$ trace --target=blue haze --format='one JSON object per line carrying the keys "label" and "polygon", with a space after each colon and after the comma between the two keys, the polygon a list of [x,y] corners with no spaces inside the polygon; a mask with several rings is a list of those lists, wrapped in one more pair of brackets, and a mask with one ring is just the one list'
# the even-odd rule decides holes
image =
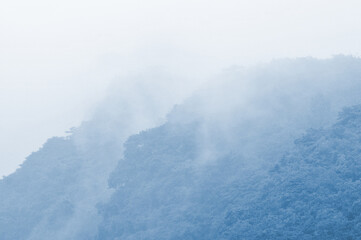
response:
{"label": "blue haze", "polygon": [[0,181],[0,239],[200,239],[359,239],[361,235],[360,181],[361,155],[360,145],[361,133],[361,59],[345,56],[337,56],[331,59],[321,60],[307,58],[278,60],[246,69],[235,67],[226,70],[215,77],[182,103],[174,106],[170,113],[172,90],[167,94],[155,78],[168,78],[153,74],[145,85],[136,85],[131,95],[115,92],[100,106],[93,119],[74,129],[69,137],[49,139],[40,150],[30,155],[19,170]]}

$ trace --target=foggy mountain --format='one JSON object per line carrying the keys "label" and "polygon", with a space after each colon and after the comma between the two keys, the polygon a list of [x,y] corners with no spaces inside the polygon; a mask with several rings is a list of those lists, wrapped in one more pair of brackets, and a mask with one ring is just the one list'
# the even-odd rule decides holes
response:
{"label": "foggy mountain", "polygon": [[[360,219],[359,201],[361,192],[359,186],[361,113],[361,59],[337,55],[333,59],[320,60],[308,58],[278,60],[246,69],[235,67],[228,69],[214,77],[180,104],[176,84],[165,91],[163,86],[149,80],[145,85],[135,85],[131,95],[116,89],[100,106],[92,119],[73,129],[67,138],[50,138],[39,151],[32,153],[16,172],[0,180],[0,239],[266,239],[358,239]],[[167,77],[149,73],[149,79],[162,78],[166,82]]]}

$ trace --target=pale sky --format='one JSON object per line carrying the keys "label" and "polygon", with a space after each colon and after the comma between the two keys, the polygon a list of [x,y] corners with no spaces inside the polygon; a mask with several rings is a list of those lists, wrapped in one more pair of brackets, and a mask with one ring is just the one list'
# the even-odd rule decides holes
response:
{"label": "pale sky", "polygon": [[207,77],[227,67],[234,65],[249,65],[270,60],[275,58],[311,56],[321,58],[329,57],[336,54],[351,54],[359,57],[361,53],[361,2],[357,0],[336,1],[332,0],[246,0],[206,0],[101,0],[64,0],[60,1],[38,0],[1,0],[0,5],[0,176],[10,174],[32,152],[37,150],[50,136],[63,136],[65,131],[89,117],[92,107],[105,96],[107,85],[119,75],[153,66],[163,67],[178,75],[186,77],[194,76],[194,80]]}

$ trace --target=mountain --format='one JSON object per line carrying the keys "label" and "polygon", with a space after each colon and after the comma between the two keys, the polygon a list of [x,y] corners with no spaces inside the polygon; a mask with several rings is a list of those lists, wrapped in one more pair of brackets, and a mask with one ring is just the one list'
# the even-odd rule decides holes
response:
{"label": "mountain", "polygon": [[197,144],[198,124],[179,125],[168,123],[158,128],[143,132],[127,140],[124,159],[120,162],[110,178],[109,185],[116,190],[109,203],[99,206],[103,219],[97,239],[359,239],[361,235],[360,225],[361,217],[361,104],[344,110],[335,124],[325,129],[311,130],[294,142],[294,146],[275,162],[274,166],[267,170],[245,164],[241,151],[233,150],[211,163],[197,163]]}
{"label": "mountain", "polygon": [[[248,69],[234,68],[224,71],[182,103],[169,110],[174,100],[167,102],[162,95],[166,91],[160,86],[153,86],[149,80],[139,93],[128,98],[116,91],[101,105],[92,119],[73,129],[67,138],[50,138],[41,149],[29,156],[16,172],[0,180],[0,240],[24,239],[240,239],[358,239],[358,209],[358,148],[361,95],[361,60],[353,57],[338,56],[327,60],[308,58],[279,60]],[[167,118],[159,121],[168,112]]]}
{"label": "mountain", "polygon": [[[361,117],[359,113],[360,106],[344,109],[339,118],[335,112],[352,102],[360,102],[353,87],[355,75],[340,67],[332,61],[327,63],[310,60],[297,62],[277,62],[272,65],[247,74],[250,83],[243,88],[243,83],[234,82],[232,78],[198,93],[194,97],[172,111],[166,124],[140,133],[129,138],[125,145],[124,157],[110,176],[109,185],[115,192],[108,203],[98,205],[103,218],[97,239],[348,239],[358,239],[357,229],[359,221],[342,220],[343,210],[338,209],[342,203],[349,213],[359,197],[357,187],[348,184],[349,179],[339,179],[343,187],[336,197],[328,200],[327,207],[323,208],[323,202],[330,193],[315,186],[322,185],[332,188],[337,180],[325,170],[317,166],[319,161],[323,161],[336,171],[340,166],[344,167],[344,173],[359,170],[361,153],[352,148],[358,148],[360,136],[345,135],[346,141],[336,149],[339,139],[332,139],[333,143],[326,148],[324,142],[319,149],[312,147],[307,152],[303,152],[309,138],[325,138],[336,129],[356,134],[360,132]],[[353,155],[354,159],[345,159],[334,166],[328,156]],[[308,166],[303,164],[309,156],[314,155]],[[249,95],[248,91],[263,92]],[[347,122],[348,118],[354,118],[353,123]],[[320,209],[319,215],[315,214],[315,209]],[[306,226],[314,226],[312,231]],[[359,179],[357,173],[354,181]],[[311,130],[315,127],[322,130]],[[310,175],[311,170],[316,173]]]}
{"label": "mountain", "polygon": [[296,140],[294,148],[285,155],[269,172],[266,178],[262,178],[253,188],[258,190],[246,190],[238,193],[240,197],[226,208],[220,239],[360,239],[361,235],[361,148],[361,105],[344,109],[341,113],[339,119],[335,124],[328,128],[308,131],[304,136]]}
{"label": "mountain", "polygon": [[75,207],[65,194],[68,189],[73,187],[73,183],[77,181],[78,175],[81,170],[82,160],[78,155],[74,147],[69,140],[60,138],[52,138],[37,152],[30,155],[21,167],[13,174],[1,180],[0,185],[0,190],[1,194],[0,203],[1,208],[0,213],[0,233],[1,239],[25,239],[24,237],[30,235],[39,222],[43,221],[44,218],[49,218],[51,223],[51,227],[55,228],[60,224],[68,219],[73,212]]}

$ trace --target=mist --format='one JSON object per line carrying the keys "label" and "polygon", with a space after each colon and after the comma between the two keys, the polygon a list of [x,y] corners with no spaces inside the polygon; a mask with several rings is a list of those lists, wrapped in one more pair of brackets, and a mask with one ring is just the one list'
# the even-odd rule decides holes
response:
{"label": "mist", "polygon": [[[1,206],[0,211],[4,217],[0,219],[1,235],[8,239],[113,239],[118,237],[128,239],[170,239],[191,234],[193,239],[222,239],[223,233],[240,234],[239,231],[228,228],[227,217],[233,210],[251,204],[242,194],[258,199],[254,204],[264,204],[262,187],[279,179],[271,174],[275,166],[292,167],[283,163],[285,156],[297,153],[297,142],[312,129],[332,129],[342,108],[356,106],[346,112],[346,119],[354,116],[361,102],[360,93],[361,60],[355,57],[341,55],[323,60],[312,58],[283,59],[248,67],[232,67],[217,74],[203,82],[175,74],[162,68],[150,68],[134,73],[120,76],[110,84],[103,100],[94,106],[89,118],[76,127],[71,128],[66,137],[52,137],[37,151],[31,154],[16,172],[0,180]],[[189,226],[189,216],[200,220]],[[245,234],[259,230],[251,228]],[[335,166],[337,175],[340,166]]]}
{"label": "mist", "polygon": [[[0,175],[6,175],[14,171],[27,155],[38,148],[51,136],[64,136],[67,130],[91,118],[94,107],[106,97],[109,85],[119,77],[131,73],[140,74],[147,69],[155,67],[165,70],[178,77],[182,81],[189,78],[183,86],[187,89],[202,82],[232,65],[250,66],[260,62],[267,62],[275,58],[312,56],[324,59],[338,53],[359,55],[360,26],[353,24],[361,21],[358,11],[360,3],[356,1],[279,1],[237,1],[229,0],[220,2],[199,0],[195,1],[101,1],[75,1],[49,2],[37,0],[31,2],[19,0],[16,1],[2,1],[0,7],[0,73],[1,147],[0,156],[1,162]],[[123,83],[125,89],[128,83]]]}
{"label": "mist", "polygon": [[359,203],[361,188],[360,140],[361,136],[361,66],[359,40],[361,36],[360,4],[357,0],[335,1],[258,0],[252,1],[159,0],[149,1],[85,1],[5,0],[0,3],[0,166],[0,240],[75,239],[79,240],[136,239],[356,239],[360,237],[361,208]]}

